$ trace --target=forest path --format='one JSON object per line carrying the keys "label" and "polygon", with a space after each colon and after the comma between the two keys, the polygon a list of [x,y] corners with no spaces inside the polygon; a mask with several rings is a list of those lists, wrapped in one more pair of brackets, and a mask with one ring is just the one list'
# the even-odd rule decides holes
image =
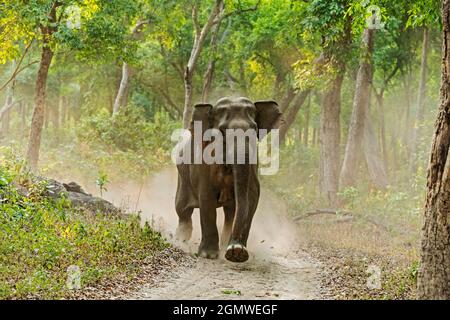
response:
{"label": "forest path", "polygon": [[[251,258],[245,263],[233,263],[225,260],[222,253],[218,260],[210,260],[194,257],[192,265],[179,266],[174,269],[161,272],[152,283],[141,287],[125,298],[136,299],[322,299],[325,292],[320,285],[320,264],[303,251],[296,235],[296,225],[288,218],[285,203],[263,187],[260,201],[251,230],[248,246]],[[132,183],[120,186],[111,186],[107,195],[108,200],[114,200],[115,204],[142,211],[142,218],[164,234],[168,240],[188,253],[194,255],[200,240],[199,214],[196,209],[193,216],[194,226],[193,236],[188,245],[174,242],[173,236],[177,223],[177,216],[174,209],[174,199],[177,179],[176,170],[166,169],[155,175],[141,187]],[[220,232],[223,216],[221,208],[218,212],[218,226]]]}

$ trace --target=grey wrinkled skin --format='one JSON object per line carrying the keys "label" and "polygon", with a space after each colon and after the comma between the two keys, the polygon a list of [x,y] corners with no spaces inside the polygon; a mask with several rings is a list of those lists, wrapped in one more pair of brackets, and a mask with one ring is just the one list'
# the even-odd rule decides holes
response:
{"label": "grey wrinkled skin", "polygon": [[[223,230],[220,238],[222,247],[226,249],[225,258],[234,262],[245,262],[249,256],[246,247],[252,220],[257,207],[260,193],[260,187],[257,172],[257,164],[245,164],[183,164],[177,165],[178,173],[178,182],[175,203],[179,221],[177,232],[177,238],[182,241],[186,241],[190,239],[192,232],[192,214],[194,208],[199,208],[202,238],[198,251],[199,256],[212,259],[217,258],[219,253],[219,236],[216,223],[216,208],[223,207],[225,213]],[[227,129],[255,129],[258,133],[259,129],[271,130],[278,127],[281,120],[281,113],[276,102],[272,101],[260,101],[254,102],[244,97],[234,98],[226,97],[217,101],[215,105],[207,104],[197,104],[194,109],[190,129],[193,135],[193,121],[201,121],[203,130],[214,128],[223,132]],[[203,147],[207,146],[203,142]],[[193,147],[191,142],[191,151]]]}

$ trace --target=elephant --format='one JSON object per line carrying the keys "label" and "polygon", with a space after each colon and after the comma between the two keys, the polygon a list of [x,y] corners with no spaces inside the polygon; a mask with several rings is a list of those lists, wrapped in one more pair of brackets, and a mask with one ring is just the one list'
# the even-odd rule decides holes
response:
{"label": "elephant", "polygon": [[[219,253],[219,237],[216,222],[217,214],[216,209],[222,207],[224,212],[224,224],[220,239],[222,250],[226,245],[225,258],[233,262],[243,262],[248,260],[249,254],[246,247],[252,220],[258,205],[260,194],[260,186],[258,176],[258,164],[249,162],[232,164],[224,163],[218,163],[208,164],[203,161],[196,164],[183,163],[177,164],[178,178],[175,205],[178,218],[178,226],[176,232],[177,240],[188,241],[192,234],[192,214],[194,208],[200,208],[201,242],[198,249],[198,255],[203,258],[214,259],[218,258]],[[203,129],[215,129],[223,133],[230,129],[254,130],[259,133],[261,129],[271,130],[277,128],[282,120],[282,114],[276,101],[258,101],[253,103],[250,99],[243,97],[225,97],[218,100],[215,105],[201,103],[194,105],[190,129],[193,133],[195,121],[201,122]],[[189,146],[193,149],[192,139]],[[206,147],[203,141],[201,147]],[[246,153],[247,161],[248,153],[247,149]]]}

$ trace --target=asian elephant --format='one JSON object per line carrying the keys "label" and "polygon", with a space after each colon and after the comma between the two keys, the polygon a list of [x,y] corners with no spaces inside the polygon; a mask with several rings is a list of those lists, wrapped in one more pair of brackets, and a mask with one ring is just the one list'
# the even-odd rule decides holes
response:
{"label": "asian elephant", "polygon": [[[214,163],[208,164],[203,161],[198,164],[177,164],[178,180],[176,196],[176,211],[179,218],[179,222],[176,234],[179,240],[186,241],[192,236],[192,214],[194,208],[199,208],[202,238],[198,251],[199,256],[212,259],[217,258],[219,253],[219,237],[216,222],[216,209],[222,206],[225,214],[223,229],[220,240],[222,248],[226,247],[225,256],[227,260],[235,262],[243,262],[249,259],[249,255],[246,247],[252,220],[258,204],[260,193],[260,187],[257,173],[258,169],[258,163],[248,163],[248,150],[246,150],[246,162],[242,164]],[[278,105],[275,101],[260,101],[254,102],[244,97],[225,97],[217,101],[215,105],[202,103],[194,106],[190,130],[193,135],[194,121],[200,121],[203,129],[217,129],[224,134],[229,129],[241,129],[245,131],[253,128],[257,133],[261,129],[271,130],[279,126],[281,119],[281,114]],[[202,142],[202,149],[209,142]],[[193,144],[191,139],[191,149]]]}

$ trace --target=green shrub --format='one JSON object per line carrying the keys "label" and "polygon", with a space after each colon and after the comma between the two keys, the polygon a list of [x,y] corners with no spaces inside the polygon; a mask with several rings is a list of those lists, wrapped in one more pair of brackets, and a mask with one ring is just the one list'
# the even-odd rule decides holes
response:
{"label": "green shrub", "polygon": [[[88,213],[72,207],[66,199],[52,200],[46,198],[44,192],[46,181],[37,182],[21,164],[7,159],[0,154],[0,299],[21,298],[61,298],[69,294],[66,286],[67,268],[74,264],[81,269],[81,286],[91,285],[103,279],[130,272],[137,265],[155,252],[168,246],[160,234],[154,231],[147,225],[142,229],[138,215],[131,215],[126,218],[100,213]],[[19,185],[25,185],[30,192],[26,196],[18,191]]]}

